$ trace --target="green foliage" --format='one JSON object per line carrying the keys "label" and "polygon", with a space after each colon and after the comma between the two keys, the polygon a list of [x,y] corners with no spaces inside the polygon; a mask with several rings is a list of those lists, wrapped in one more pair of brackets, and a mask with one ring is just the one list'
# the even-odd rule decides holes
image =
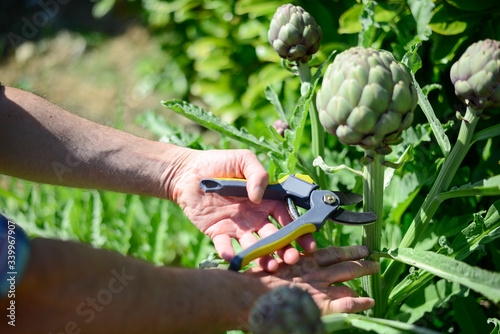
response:
{"label": "green foliage", "polygon": [[152,198],[91,190],[83,190],[35,184],[2,176],[0,182],[4,185],[0,198],[2,213],[15,221],[28,231],[31,237],[42,237],[81,241],[100,248],[105,248],[146,260],[159,265],[167,264],[194,267],[214,249],[209,238],[201,233],[185,217],[181,209],[168,201]]}

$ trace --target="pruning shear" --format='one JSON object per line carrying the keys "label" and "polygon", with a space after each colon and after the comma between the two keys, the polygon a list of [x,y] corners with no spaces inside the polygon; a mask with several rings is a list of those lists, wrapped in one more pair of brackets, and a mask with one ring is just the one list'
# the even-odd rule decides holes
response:
{"label": "pruning shear", "polygon": [[[378,217],[372,212],[355,212],[344,209],[340,207],[362,202],[363,196],[355,193],[346,193],[339,191],[320,190],[309,175],[295,174],[290,174],[268,185],[264,192],[263,199],[282,200],[286,202],[289,213],[293,221],[268,237],[262,239],[233,257],[229,266],[230,270],[238,271],[253,260],[262,256],[270,254],[287,245],[292,241],[305,234],[319,231],[324,225],[327,220],[346,225],[365,225],[373,223]],[[206,193],[215,193],[222,196],[248,197],[246,186],[246,180],[242,179],[204,179],[200,181],[200,188]],[[297,206],[308,210],[300,216]]]}

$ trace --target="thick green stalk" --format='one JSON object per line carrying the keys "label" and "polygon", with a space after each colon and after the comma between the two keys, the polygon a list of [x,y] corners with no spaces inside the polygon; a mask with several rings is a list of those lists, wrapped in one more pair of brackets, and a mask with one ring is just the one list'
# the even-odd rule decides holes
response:
{"label": "thick green stalk", "polygon": [[[324,130],[319,120],[319,116],[315,104],[315,93],[309,106],[309,114],[311,118],[311,126],[312,138],[311,137],[312,152],[315,159],[319,156],[324,157],[324,136],[325,138]],[[301,81],[301,94],[305,94],[302,87],[306,87],[307,84],[311,85],[312,76],[311,73],[311,69],[308,63],[297,62],[300,81]],[[315,168],[316,174],[316,180],[315,180],[321,189],[327,189],[326,176],[324,172],[321,168],[317,167]]]}
{"label": "thick green stalk", "polygon": [[[457,141],[448,157],[446,158],[444,163],[433,186],[410,226],[399,246],[401,248],[406,248],[415,246],[419,238],[431,220],[438,208],[441,202],[438,197],[440,193],[448,189],[458,169],[470,148],[476,125],[479,119],[476,115],[480,112],[468,107],[465,115],[462,121]],[[402,263],[393,260],[384,273],[384,295],[388,296],[404,267]]]}
{"label": "thick green stalk", "polygon": [[[364,211],[373,211],[377,217],[376,223],[363,227],[363,238],[362,243],[369,249],[370,253],[380,251],[383,219],[383,201],[384,179],[384,168],[382,164],[384,160],[383,156],[375,153],[367,151],[367,155],[373,157],[374,161],[369,165],[364,167],[364,186],[363,197]],[[363,286],[368,296],[374,298],[376,302],[374,308],[368,312],[369,314],[376,317],[380,316],[386,306],[382,294],[381,277],[379,272],[378,274],[362,277]]]}

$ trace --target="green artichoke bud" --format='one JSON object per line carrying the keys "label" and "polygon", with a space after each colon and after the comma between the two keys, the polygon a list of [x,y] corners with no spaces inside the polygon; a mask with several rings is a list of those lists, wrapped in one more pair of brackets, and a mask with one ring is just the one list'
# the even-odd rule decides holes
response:
{"label": "green artichoke bud", "polygon": [[413,119],[413,112],[417,104],[417,94],[409,73],[405,66],[395,61],[391,52],[369,48],[354,47],[339,54],[326,70],[316,102],[320,121],[326,131],[338,137],[341,142],[347,145],[359,145],[368,150],[388,151],[379,149],[399,142],[402,131],[410,126]]}
{"label": "green artichoke bud", "polygon": [[249,317],[249,323],[253,334],[322,334],[326,333],[324,325],[320,318],[320,311],[309,293],[297,287],[282,286],[274,289],[260,297],[251,311]]}
{"label": "green artichoke bud", "polygon": [[318,51],[322,35],[321,29],[312,16],[301,7],[290,4],[280,6],[275,13],[270,25],[268,33],[268,39],[270,43],[279,56],[290,61],[298,61],[306,63],[311,59],[312,55]]}
{"label": "green artichoke bud", "polygon": [[500,41],[487,39],[470,45],[458,61],[453,64],[450,74],[451,80],[455,88],[456,95],[466,104],[475,109],[495,108],[500,107]]}

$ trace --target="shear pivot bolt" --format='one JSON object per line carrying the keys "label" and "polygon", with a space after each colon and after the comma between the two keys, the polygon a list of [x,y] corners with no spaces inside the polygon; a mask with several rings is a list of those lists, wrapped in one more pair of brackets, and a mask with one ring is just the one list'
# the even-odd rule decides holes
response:
{"label": "shear pivot bolt", "polygon": [[332,205],[336,203],[336,197],[332,194],[327,194],[323,196],[323,201],[325,204]]}

